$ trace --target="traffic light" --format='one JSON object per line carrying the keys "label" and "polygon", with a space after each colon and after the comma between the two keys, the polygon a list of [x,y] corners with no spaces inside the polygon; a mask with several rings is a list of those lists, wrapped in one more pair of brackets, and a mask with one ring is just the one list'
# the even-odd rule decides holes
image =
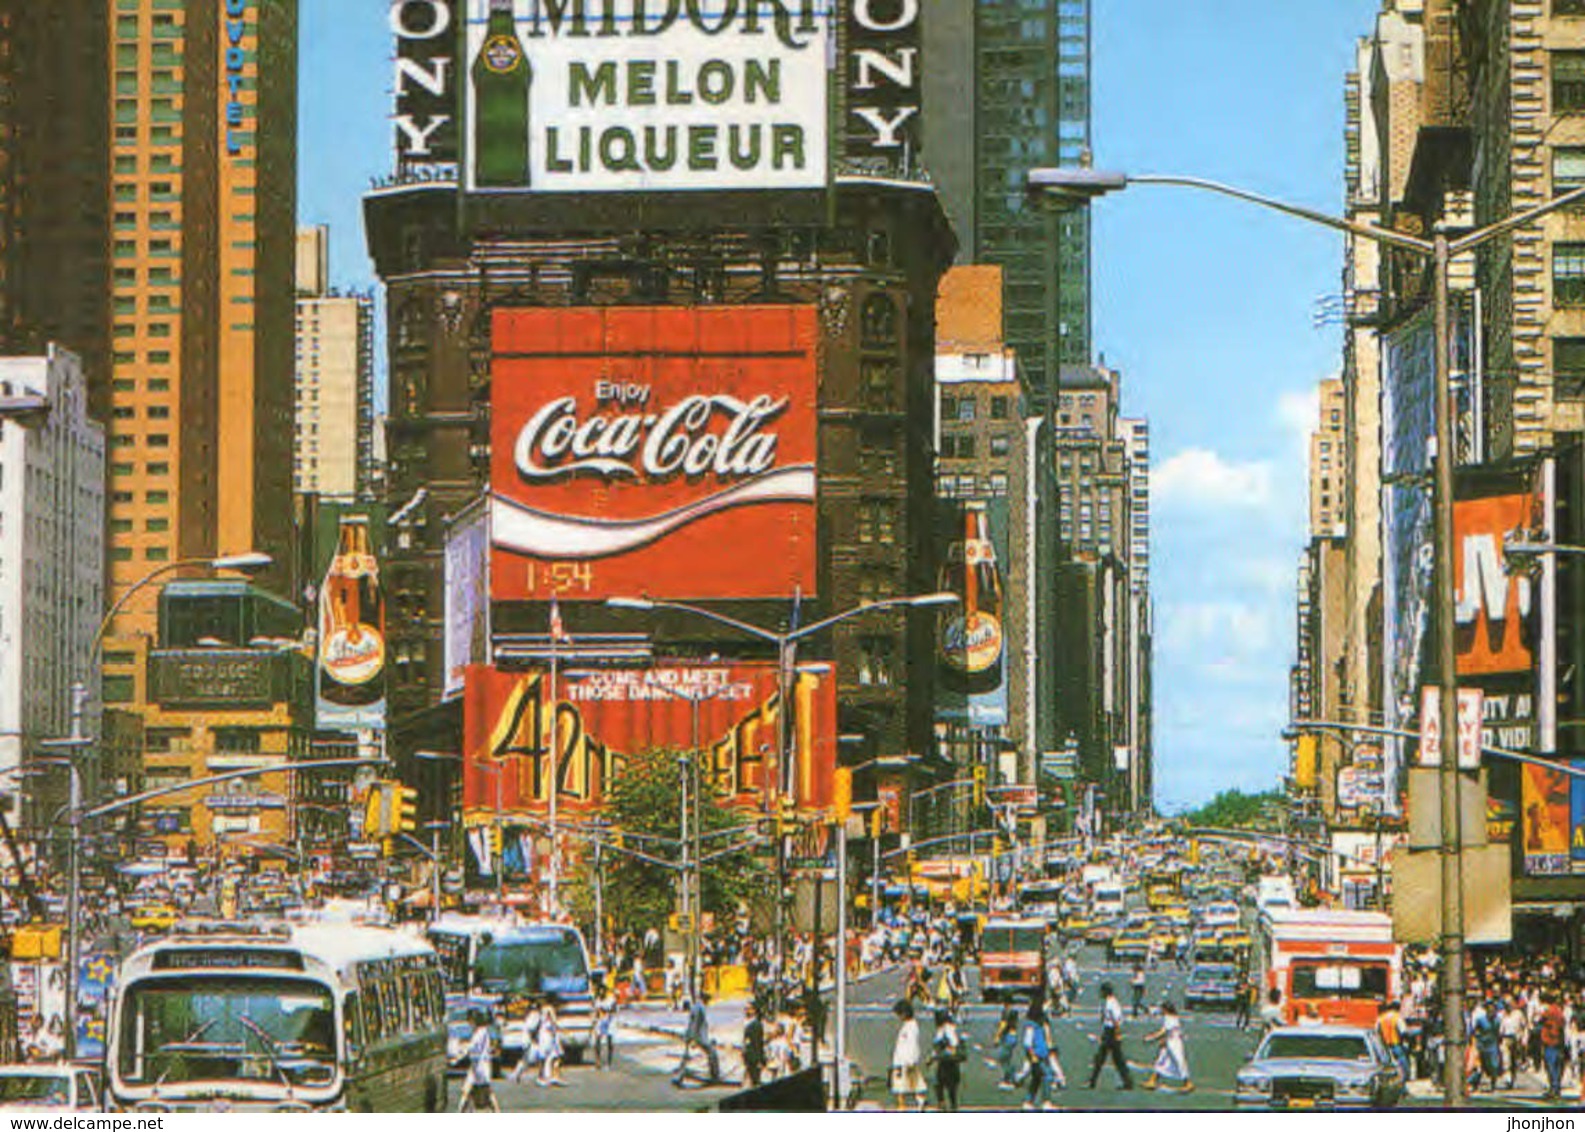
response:
{"label": "traffic light", "polygon": [[878,805],[870,814],[870,835],[872,839],[878,840],[885,832],[886,818],[884,806]]}
{"label": "traffic light", "polygon": [[503,833],[502,828],[498,823],[489,827],[489,844],[491,859],[496,868],[500,867],[503,841]]}
{"label": "traffic light", "polygon": [[1302,790],[1313,790],[1317,787],[1318,767],[1318,737],[1309,733],[1298,736],[1294,762],[1294,774],[1295,786]]}
{"label": "traffic light", "polygon": [[973,788],[972,803],[975,808],[979,808],[985,804],[986,794],[986,766],[978,765],[973,768]]}
{"label": "traffic light", "polygon": [[992,844],[992,853],[994,858],[1000,858],[1003,854],[1005,850],[1005,844],[1003,838],[999,835],[993,837]]}
{"label": "traffic light", "polygon": [[779,800],[779,804],[776,813],[776,833],[778,837],[785,837],[796,823],[796,804],[794,798],[787,796],[782,796]]}
{"label": "traffic light", "polygon": [[408,833],[416,831],[418,824],[417,816],[418,794],[416,789],[400,785],[394,785],[392,811],[394,820],[393,824],[396,831]]}
{"label": "traffic light", "polygon": [[833,814],[836,822],[845,823],[852,814],[852,771],[848,768],[836,768],[833,777]]}
{"label": "traffic light", "polygon": [[394,784],[382,781],[378,781],[371,784],[365,797],[364,824],[364,839],[371,840],[389,836],[393,828],[393,818],[391,789]]}

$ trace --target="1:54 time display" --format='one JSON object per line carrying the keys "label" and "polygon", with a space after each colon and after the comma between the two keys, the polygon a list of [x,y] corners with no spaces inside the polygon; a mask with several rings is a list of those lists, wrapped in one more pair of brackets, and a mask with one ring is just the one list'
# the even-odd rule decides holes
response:
{"label": "1:54 time display", "polygon": [[525,564],[525,589],[530,594],[542,592],[559,596],[590,593],[594,584],[594,567],[586,562],[530,562]]}

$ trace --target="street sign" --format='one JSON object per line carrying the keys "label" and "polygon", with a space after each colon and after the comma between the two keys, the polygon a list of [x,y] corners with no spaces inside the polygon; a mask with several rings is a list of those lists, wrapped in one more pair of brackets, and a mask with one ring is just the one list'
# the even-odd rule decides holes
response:
{"label": "street sign", "polygon": [[[1482,725],[1484,709],[1484,693],[1479,689],[1459,688],[1458,693],[1458,767],[1465,770],[1478,770],[1480,766]],[[1428,685],[1422,688],[1420,724],[1419,765],[1423,767],[1437,767],[1441,761],[1440,687]]]}
{"label": "street sign", "polygon": [[377,843],[369,842],[349,842],[347,846],[348,853],[351,858],[359,860],[365,860],[374,859],[380,856],[380,847]]}

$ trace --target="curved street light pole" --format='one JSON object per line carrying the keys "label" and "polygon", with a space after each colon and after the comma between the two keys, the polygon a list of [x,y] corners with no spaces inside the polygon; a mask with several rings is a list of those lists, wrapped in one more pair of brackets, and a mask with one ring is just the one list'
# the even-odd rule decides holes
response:
{"label": "curved street light pole", "polygon": [[[766,800],[779,807],[783,798],[795,796],[796,783],[790,726],[797,643],[803,639],[861,614],[899,607],[932,607],[959,602],[957,594],[938,592],[929,594],[893,597],[861,605],[787,632],[777,632],[701,606],[681,602],[640,597],[611,597],[604,603],[609,607],[639,611],[672,610],[708,619],[776,646],[778,705],[776,728],[776,783],[773,791],[767,783]],[[776,886],[774,935],[777,975],[773,988],[773,1008],[780,1013],[786,962],[786,895],[787,865],[786,838],[775,837]]]}
{"label": "curved street light pole", "polygon": [[[1435,392],[1434,529],[1437,657],[1441,734],[1457,735],[1457,685],[1453,569],[1454,429],[1451,378],[1450,266],[1453,257],[1472,250],[1585,197],[1585,185],[1493,224],[1454,237],[1440,224],[1430,240],[1328,214],[1207,179],[1168,175],[1134,175],[1083,168],[1042,168],[1029,171],[1026,190],[1070,203],[1081,203],[1135,184],[1185,187],[1226,196],[1383,245],[1409,251],[1430,262],[1434,283],[1433,318]],[[1440,972],[1446,1049],[1444,1090],[1448,1106],[1464,1104],[1467,1086],[1463,1068],[1467,1037],[1464,1024],[1465,972],[1464,910],[1462,884],[1461,777],[1457,762],[1457,744],[1445,742],[1439,769],[1441,834],[1442,968]]]}

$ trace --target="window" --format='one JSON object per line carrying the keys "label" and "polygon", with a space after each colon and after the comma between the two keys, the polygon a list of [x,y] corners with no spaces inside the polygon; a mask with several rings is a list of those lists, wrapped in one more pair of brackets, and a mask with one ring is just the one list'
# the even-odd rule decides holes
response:
{"label": "window", "polygon": [[168,548],[161,546],[153,546],[145,548],[145,558],[149,561],[167,561],[169,557],[169,552]]}
{"label": "window", "polygon": [[[130,675],[120,675],[107,673],[102,675],[101,694],[102,703],[131,703],[134,698],[134,678]],[[126,548],[117,548],[118,551]]]}
{"label": "window", "polygon": [[966,397],[957,401],[956,406],[957,411],[955,419],[962,421],[974,421],[976,414],[976,403],[972,397]]}
{"label": "window", "polygon": [[990,399],[990,419],[999,420],[1007,419],[1009,414],[1009,399],[1004,396],[995,396]]}
{"label": "window", "polygon": [[1010,439],[1004,435],[990,437],[990,456],[995,457],[1005,457],[1009,455],[1010,447]]}
{"label": "window", "polygon": [[1551,88],[1552,92],[1553,112],[1559,114],[1585,112],[1585,51],[1574,51],[1560,50],[1551,52],[1552,78]]}
{"label": "window", "polygon": [[875,294],[866,299],[861,310],[861,337],[864,345],[885,346],[895,343],[897,335],[897,307],[890,297],[882,294]]}
{"label": "window", "polygon": [[1008,476],[1004,473],[992,473],[989,479],[990,495],[995,496],[1004,496],[1008,494]]}
{"label": "window", "polygon": [[858,681],[861,686],[872,687],[888,687],[892,685],[895,656],[894,642],[889,638],[871,637],[861,639],[859,643]]}
{"label": "window", "polygon": [[892,544],[895,540],[895,522],[891,505],[885,501],[867,500],[860,502],[857,513],[857,541],[864,544]]}
{"label": "window", "polygon": [[1585,0],[1552,0],[1552,15],[1557,16],[1572,16],[1585,15]]}
{"label": "window", "polygon": [[1558,306],[1585,306],[1585,244],[1560,242],[1553,245],[1553,303]]}
{"label": "window", "polygon": [[1585,396],[1585,338],[1553,338],[1553,365],[1556,388],[1559,395],[1573,398]]}

